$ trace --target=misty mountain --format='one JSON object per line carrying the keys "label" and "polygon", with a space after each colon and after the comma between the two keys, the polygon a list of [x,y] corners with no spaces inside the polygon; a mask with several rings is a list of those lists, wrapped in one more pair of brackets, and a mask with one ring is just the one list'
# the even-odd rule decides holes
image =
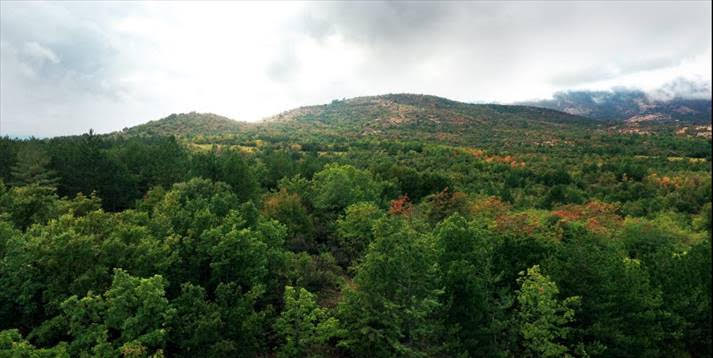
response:
{"label": "misty mountain", "polygon": [[638,90],[615,89],[611,91],[571,91],[559,92],[553,95],[553,99],[518,103],[557,110],[576,115],[585,116],[597,120],[608,120],[633,122],[654,121],[677,121],[702,124],[711,122],[711,99],[684,98],[677,96],[669,96],[665,89],[649,93]]}

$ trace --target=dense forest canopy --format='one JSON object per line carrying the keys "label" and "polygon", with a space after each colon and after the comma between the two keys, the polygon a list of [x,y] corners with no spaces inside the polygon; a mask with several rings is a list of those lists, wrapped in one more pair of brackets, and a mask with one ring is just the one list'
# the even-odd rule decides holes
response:
{"label": "dense forest canopy", "polygon": [[393,95],[349,100],[288,112],[262,125],[245,126],[214,115],[206,120],[199,114],[179,115],[114,134],[20,140],[0,137],[0,355],[16,357],[92,356],[111,357],[335,356],[352,357],[522,357],[601,356],[701,357],[711,355],[711,139],[681,134],[670,124],[650,124],[648,135],[618,132],[617,125],[549,110],[520,106],[468,105],[428,96]]}

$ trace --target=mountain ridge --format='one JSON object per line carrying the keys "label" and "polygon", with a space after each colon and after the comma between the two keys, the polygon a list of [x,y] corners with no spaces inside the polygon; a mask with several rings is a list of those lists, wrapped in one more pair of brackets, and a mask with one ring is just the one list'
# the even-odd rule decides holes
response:
{"label": "mountain ridge", "polygon": [[272,128],[331,128],[338,131],[366,133],[377,133],[383,130],[406,129],[461,129],[479,126],[485,128],[495,126],[520,125],[525,122],[553,125],[580,124],[589,122],[589,119],[559,111],[535,106],[467,103],[431,95],[400,93],[371,96],[363,96],[333,101],[327,104],[303,106],[285,111],[256,122],[239,121],[215,114],[194,112],[174,114],[110,134],[128,136],[171,135],[182,137],[216,136],[254,130],[268,130]]}
{"label": "mountain ridge", "polygon": [[615,89],[610,91],[566,91],[554,93],[553,99],[518,102],[522,104],[548,108],[583,116],[596,120],[624,121],[629,122],[660,121],[659,122],[676,121],[694,124],[706,124],[711,122],[711,99],[697,98],[687,98],[676,96],[664,99],[660,99],[653,95],[640,90]]}

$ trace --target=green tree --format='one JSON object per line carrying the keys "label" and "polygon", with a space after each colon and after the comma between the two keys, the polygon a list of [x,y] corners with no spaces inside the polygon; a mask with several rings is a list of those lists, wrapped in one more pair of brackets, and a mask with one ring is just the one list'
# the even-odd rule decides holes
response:
{"label": "green tree", "polygon": [[369,202],[360,202],[347,207],[345,213],[337,220],[338,256],[341,262],[348,265],[354,262],[362,256],[368,246],[374,239],[372,228],[377,221],[385,216],[384,212],[373,203]]}
{"label": "green tree", "polygon": [[639,261],[624,257],[614,248],[607,245],[585,231],[579,231],[577,236],[567,237],[552,258],[543,263],[543,271],[558,284],[562,297],[581,296],[581,304],[577,312],[577,319],[572,325],[573,330],[565,345],[569,347],[582,343],[581,348],[591,355],[600,353],[610,357],[643,356],[659,356],[663,348],[661,344],[665,337],[663,326],[669,318],[662,310],[662,300],[661,291],[651,283],[650,276],[645,267]]}
{"label": "green tree", "polygon": [[530,357],[556,357],[569,356],[570,349],[562,344],[570,329],[566,325],[574,320],[575,307],[579,301],[579,297],[569,297],[561,301],[557,298],[559,291],[556,284],[540,272],[539,266],[535,265],[526,272],[518,281],[521,286],[517,294],[518,310],[516,320],[516,328],[522,339],[522,350],[517,356]]}
{"label": "green tree", "polygon": [[70,352],[74,355],[124,356],[131,357],[162,356],[168,334],[167,327],[175,313],[165,296],[166,281],[159,275],[148,278],[140,278],[131,276],[121,269],[115,269],[111,288],[99,297],[91,293],[80,299],[75,295],[63,302],[62,307],[69,326],[69,334],[74,338],[70,344]]}
{"label": "green tree", "polygon": [[33,183],[29,185],[12,187],[4,193],[0,192],[0,214],[4,213],[8,215],[16,227],[25,230],[33,224],[43,224],[47,222],[58,215],[59,207],[59,203],[55,188]]}
{"label": "green tree", "polygon": [[341,267],[337,264],[335,259],[331,254],[326,252],[319,255],[310,255],[305,252],[294,253],[292,252],[287,252],[286,259],[286,277],[288,285],[304,288],[315,293],[320,301],[328,301],[340,296],[339,291],[340,285],[343,281],[342,277],[343,273]]}
{"label": "green tree", "polygon": [[207,300],[205,288],[185,282],[181,288],[181,293],[177,298],[171,301],[171,306],[176,312],[170,325],[171,329],[169,337],[170,345],[174,350],[167,352],[171,355],[189,357],[211,357],[212,349],[223,339],[222,330],[223,322],[218,306]]}
{"label": "green tree", "polygon": [[319,307],[315,301],[315,296],[304,288],[297,288],[290,286],[286,286],[284,296],[284,307],[279,317],[274,324],[274,329],[284,343],[277,349],[278,357],[300,357],[304,356],[315,357],[329,354],[326,343],[331,339],[340,335],[339,322],[333,317],[329,317],[326,309]]}
{"label": "green tree", "polygon": [[664,310],[673,316],[672,321],[666,328],[667,335],[664,350],[668,355],[683,354],[689,354],[693,356],[710,356],[713,351],[713,342],[711,324],[712,319],[713,291],[712,284],[713,280],[711,256],[711,244],[709,239],[705,239],[684,251],[662,250],[653,259],[656,265],[649,265],[653,283],[657,284],[661,288]]}
{"label": "green tree", "polygon": [[314,194],[313,202],[316,209],[335,212],[340,212],[348,206],[358,202],[379,202],[379,196],[381,192],[381,184],[372,177],[371,173],[365,170],[361,170],[349,165],[330,164],[314,175],[312,190]]}
{"label": "green tree", "polygon": [[17,154],[17,162],[11,169],[14,186],[35,185],[40,187],[55,188],[58,181],[56,176],[56,172],[48,168],[50,162],[50,158],[42,148],[37,144],[33,143],[29,143],[21,147]]}
{"label": "green tree", "polygon": [[455,355],[465,351],[468,356],[505,356],[511,345],[506,331],[509,324],[508,310],[512,304],[512,298],[507,285],[502,284],[502,275],[497,269],[494,258],[494,252],[497,243],[495,236],[485,229],[468,222],[460,215],[453,215],[439,224],[435,230],[436,246],[444,289],[442,314],[450,335],[443,338],[448,341],[451,354]]}
{"label": "green tree", "polygon": [[63,343],[51,348],[37,348],[24,339],[17,329],[11,329],[9,330],[0,331],[0,356],[5,357],[10,357],[55,358],[69,358],[70,356],[67,351],[67,345]]}
{"label": "green tree", "polygon": [[439,339],[442,335],[442,326],[437,313],[440,308],[439,298],[442,293],[440,286],[436,260],[430,237],[416,232],[399,218],[381,219],[374,228],[375,240],[370,246],[362,263],[358,265],[356,275],[354,279],[355,287],[345,289],[343,302],[339,306],[339,319],[349,334],[338,344],[358,356],[382,357],[393,356],[428,356],[438,353],[440,349]]}

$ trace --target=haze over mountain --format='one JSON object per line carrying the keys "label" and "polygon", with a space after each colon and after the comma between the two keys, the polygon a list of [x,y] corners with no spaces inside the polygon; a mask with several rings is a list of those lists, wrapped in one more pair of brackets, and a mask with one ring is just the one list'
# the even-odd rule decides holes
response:
{"label": "haze over mountain", "polygon": [[552,99],[535,101],[521,102],[521,104],[536,106],[553,109],[598,120],[623,120],[631,122],[672,120],[690,123],[711,123],[711,109],[710,86],[701,86],[697,84],[685,81],[678,81],[656,90],[648,92],[636,89],[617,88],[607,91],[594,91],[582,90],[566,91],[555,93]]}

